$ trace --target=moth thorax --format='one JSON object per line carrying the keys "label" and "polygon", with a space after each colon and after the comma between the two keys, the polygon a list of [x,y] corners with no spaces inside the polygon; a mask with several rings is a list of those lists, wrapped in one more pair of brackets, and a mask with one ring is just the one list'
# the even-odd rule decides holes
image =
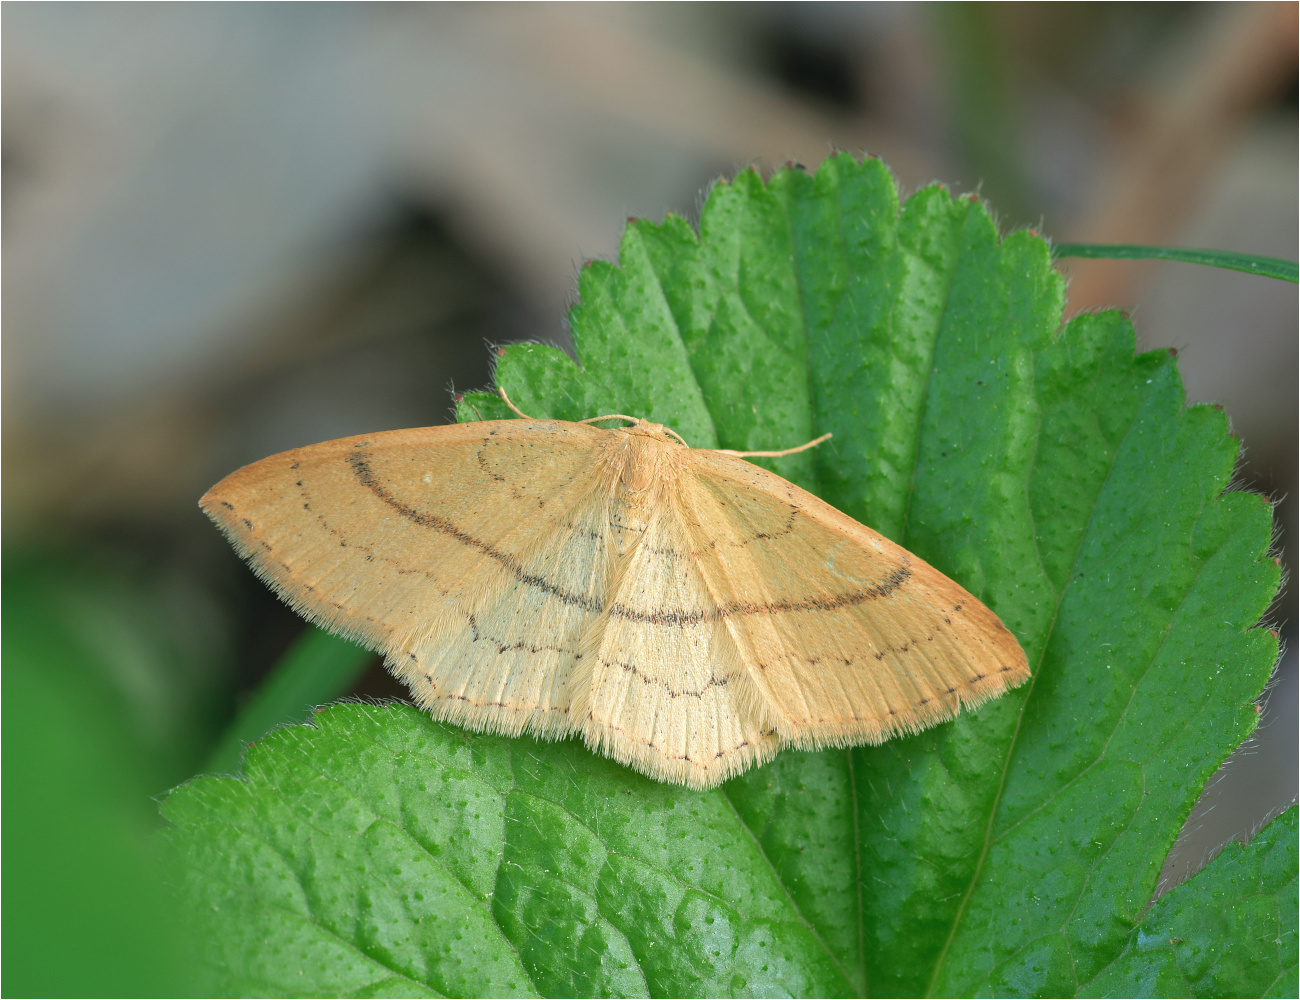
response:
{"label": "moth thorax", "polygon": [[[628,434],[624,451],[624,463],[620,479],[624,491],[635,496],[642,496],[649,502],[662,491],[670,480],[676,480],[677,466],[672,446],[663,440],[637,434]],[[634,497],[628,497],[628,502],[635,503]]]}

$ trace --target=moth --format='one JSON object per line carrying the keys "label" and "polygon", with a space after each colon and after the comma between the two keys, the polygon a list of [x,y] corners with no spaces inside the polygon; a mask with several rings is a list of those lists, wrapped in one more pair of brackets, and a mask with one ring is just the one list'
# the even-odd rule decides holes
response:
{"label": "moth", "polygon": [[[845,747],[920,731],[1023,683],[1031,674],[1019,643],[988,608],[929,564],[804,490],[744,459],[758,454],[691,448],[667,427],[629,416],[576,422],[521,417],[348,437],[274,455],[232,473],[201,498],[200,504],[262,579],[307,620],[377,651],[432,717],[475,730],[555,739],[579,735],[589,747],[658,780],[704,789],[769,760],[782,748]],[[626,425],[603,429],[591,423],[613,419]]]}

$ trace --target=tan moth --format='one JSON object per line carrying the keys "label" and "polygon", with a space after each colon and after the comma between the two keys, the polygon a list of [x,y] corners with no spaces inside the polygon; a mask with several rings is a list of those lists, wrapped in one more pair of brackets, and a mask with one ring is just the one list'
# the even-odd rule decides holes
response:
{"label": "tan moth", "polygon": [[275,455],[234,472],[205,494],[200,503],[262,579],[311,622],[375,649],[433,717],[477,730],[554,738],[580,734],[588,746],[656,779],[705,789],[771,758],[778,750],[876,743],[942,722],[1027,680],[1030,671],[1020,645],[992,612],[961,587],[904,549],[779,476],[744,460],[743,453],[691,448],[661,425],[628,417],[629,425],[608,429],[585,423],[522,418],[386,432],[331,441]]}

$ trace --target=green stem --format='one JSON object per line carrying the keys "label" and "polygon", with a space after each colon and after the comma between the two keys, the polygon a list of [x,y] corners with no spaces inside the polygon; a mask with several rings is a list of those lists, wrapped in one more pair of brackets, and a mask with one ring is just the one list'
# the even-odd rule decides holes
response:
{"label": "green stem", "polygon": [[1066,257],[1104,259],[1162,259],[1196,263],[1245,272],[1297,283],[1300,279],[1297,262],[1273,257],[1227,251],[1203,249],[1159,247],[1119,244],[1062,243],[1053,246],[1053,258]]}

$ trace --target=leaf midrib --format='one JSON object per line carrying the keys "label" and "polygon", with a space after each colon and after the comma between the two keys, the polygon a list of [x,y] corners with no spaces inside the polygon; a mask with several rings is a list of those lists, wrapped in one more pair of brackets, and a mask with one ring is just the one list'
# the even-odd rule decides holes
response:
{"label": "leaf midrib", "polygon": [[[793,913],[827,956],[846,984],[852,985],[852,980],[840,961],[799,907],[755,833],[744,820],[724,789],[720,791],[720,796],[735,817],[740,828],[745,831],[785,897]],[[802,286],[795,267],[794,283],[798,296],[804,336],[804,358],[809,380],[809,406],[811,418],[816,419],[811,382],[811,361],[808,337],[808,327]],[[672,322],[673,331],[682,347],[690,374],[703,401],[704,393],[694,369],[691,353],[686,347],[678,319],[670,305],[666,311]],[[653,275],[657,290],[667,305],[668,299],[663,284],[663,280],[656,267],[650,266],[649,271]],[[862,915],[860,865],[859,861],[858,893],[859,897],[859,932],[861,937]],[[795,245],[790,225],[790,215],[787,204],[784,214],[792,249]],[[714,426],[714,434],[717,439],[717,426],[705,401],[704,408]],[[771,340],[764,327],[750,315],[751,322]],[[697,234],[697,245],[704,249],[703,234]],[[740,298],[740,304],[748,316],[748,304]],[[855,855],[861,850],[855,836]],[[864,982],[865,978],[865,956],[863,956]],[[674,880],[682,884],[674,875]]]}
{"label": "leaf midrib", "polygon": [[[927,366],[912,439],[911,458],[911,473],[899,528],[899,543],[904,544],[914,490],[926,406],[933,380],[933,359],[950,307],[952,290],[960,264],[961,254],[960,249],[944,283],[942,302],[931,339],[930,361]],[[861,966],[861,987],[865,992],[869,985],[865,944],[865,918],[858,793],[851,749],[845,751],[848,758],[851,788],[856,900],[858,932],[858,953]],[[814,430],[821,430],[818,417],[811,350],[811,324],[807,312],[803,281],[797,265],[793,267],[794,286],[798,299],[805,354],[808,388],[808,404]],[[845,270],[845,282],[830,312],[831,319],[827,329],[833,328],[845,301],[849,298],[856,272],[846,248],[842,250]],[[795,237],[788,199],[784,205],[784,218],[792,252],[792,262],[797,259],[799,244]],[[897,225],[904,209],[901,204],[896,212],[894,253],[904,257],[914,256],[899,242]],[[843,224],[844,214],[841,210],[835,214],[842,249],[847,245]],[[898,304],[896,295],[891,301],[888,318],[891,329]],[[831,954],[819,934],[813,931],[819,942]],[[833,954],[836,966],[843,976],[844,970]],[[777,879],[789,898],[788,890],[778,875]],[[820,479],[814,472],[821,493]],[[963,218],[962,229],[967,224]]]}
{"label": "leaf midrib", "polygon": [[858,935],[858,949],[862,972],[861,986],[865,994],[869,989],[870,984],[867,974],[865,947],[865,931],[863,899],[863,877],[861,851],[859,807],[853,748],[847,748],[845,752],[848,764],[851,806],[853,813],[853,837],[855,868]]}
{"label": "leaf midrib", "polygon": [[[858,956],[861,969],[861,989],[867,994],[870,985],[867,967],[865,943],[865,917],[863,895],[863,872],[858,794],[853,748],[846,748],[845,753],[848,766],[853,828],[852,836],[855,870],[855,884]],[[810,325],[808,319],[802,282],[797,269],[795,285],[799,295],[800,313],[803,320],[805,345],[809,355],[807,364],[809,403],[812,414],[814,432],[821,430],[816,403],[810,340]],[[840,318],[840,312],[851,291],[856,272],[846,248],[843,252],[846,274],[844,287],[831,310],[827,330],[833,329]],[[844,211],[837,211],[835,215],[841,247],[847,248],[847,235],[844,229]],[[843,186],[837,176],[836,192],[838,209]],[[889,323],[892,331],[893,313],[891,308],[889,315]],[[793,229],[791,225],[791,245],[795,246]],[[819,495],[822,484],[818,476]]]}
{"label": "leaf midrib", "polygon": [[[812,326],[809,320],[803,282],[798,264],[799,244],[794,231],[789,196],[783,202],[785,223],[790,246],[794,286],[798,302],[804,344],[807,399],[813,434],[821,430],[817,403],[811,342]],[[852,748],[845,748],[845,753],[849,771],[853,828],[852,835],[854,862],[858,955],[861,976],[859,984],[865,995],[869,986],[865,948],[865,918],[863,900],[863,876],[857,790]],[[845,269],[845,282],[831,310],[827,330],[833,329],[852,287],[855,273],[848,250],[842,249]],[[841,248],[848,247],[843,223],[844,213],[838,210],[835,215]],[[823,485],[814,459],[812,476],[816,483],[818,496],[823,492]],[[832,959],[850,987],[854,984],[833,954]],[[836,193],[838,202],[842,187],[837,178]],[[814,932],[819,943],[830,953],[826,943]]]}

